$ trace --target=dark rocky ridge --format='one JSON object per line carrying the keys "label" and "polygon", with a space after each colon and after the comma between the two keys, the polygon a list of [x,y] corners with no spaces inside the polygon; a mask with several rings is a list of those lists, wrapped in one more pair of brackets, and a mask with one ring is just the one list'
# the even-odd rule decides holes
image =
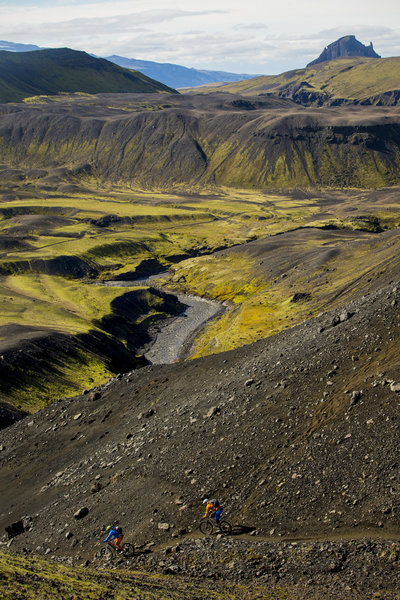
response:
{"label": "dark rocky ridge", "polygon": [[372,42],[367,46],[364,45],[356,39],[354,35],[348,35],[340,38],[326,47],[318,58],[308,64],[307,67],[331,60],[347,57],[360,56],[374,58],[382,58],[374,51]]}
{"label": "dark rocky ridge", "polygon": [[[254,110],[232,106],[233,96],[216,94],[211,97],[152,97],[152,105],[138,110],[126,110],[126,99],[113,97],[113,110],[106,108],[106,95],[93,105],[78,104],[73,114],[64,111],[63,104],[7,107],[0,116],[0,159],[5,165],[2,172],[3,179],[16,177],[16,168],[45,169],[63,166],[66,172],[64,182],[79,183],[80,178],[89,176],[108,181],[128,181],[143,186],[158,186],[165,188],[182,185],[226,185],[235,187],[288,188],[307,186],[370,187],[397,184],[399,179],[400,118],[398,112],[383,108],[305,109],[283,99],[271,108],[260,106],[258,98],[253,105]],[[44,177],[43,190],[50,182]],[[57,190],[57,184],[53,182],[52,190]],[[20,171],[18,176],[24,178],[24,173]]]}

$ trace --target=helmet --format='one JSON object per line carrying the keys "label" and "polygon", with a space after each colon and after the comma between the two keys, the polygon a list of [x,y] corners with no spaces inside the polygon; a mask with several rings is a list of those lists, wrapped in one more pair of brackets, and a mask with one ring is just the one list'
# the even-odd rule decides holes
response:
{"label": "helmet", "polygon": [[203,501],[203,504],[207,503],[209,499],[207,498],[206,497]]}
{"label": "helmet", "polygon": [[107,526],[106,529],[107,533],[109,530],[110,532],[111,526]]}

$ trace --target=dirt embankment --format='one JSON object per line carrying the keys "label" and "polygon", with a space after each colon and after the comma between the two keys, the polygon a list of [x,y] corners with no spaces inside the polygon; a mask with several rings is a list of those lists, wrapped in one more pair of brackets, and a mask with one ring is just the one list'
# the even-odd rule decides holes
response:
{"label": "dirt embankment", "polygon": [[[3,326],[0,330],[2,336],[0,366],[0,399],[21,407],[20,395],[28,390],[39,399],[31,405],[31,409],[39,408],[42,397],[42,405],[55,400],[62,395],[71,395],[82,389],[90,387],[90,381],[79,381],[79,367],[93,363],[93,370],[100,365],[111,374],[116,374],[144,366],[148,362],[142,355],[144,349],[148,348],[156,335],[155,328],[160,319],[174,317],[182,313],[185,307],[173,296],[150,287],[148,291],[140,290],[130,291],[116,298],[111,305],[111,312],[93,325],[93,329],[86,334],[69,335],[54,331],[21,326]],[[15,409],[11,415],[6,406],[0,416],[0,426],[5,427],[18,418],[23,411]],[[148,316],[151,304],[157,302],[157,312],[155,316]],[[142,315],[147,315],[146,319],[141,319]],[[26,400],[24,406],[30,403]]]}

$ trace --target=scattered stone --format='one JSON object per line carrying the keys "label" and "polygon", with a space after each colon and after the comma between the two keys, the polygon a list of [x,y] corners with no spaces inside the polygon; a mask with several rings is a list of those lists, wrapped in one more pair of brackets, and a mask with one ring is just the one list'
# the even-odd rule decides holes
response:
{"label": "scattered stone", "polygon": [[74,415],[73,419],[75,420],[79,420],[82,416],[82,413],[76,413],[78,414]]}
{"label": "scattered stone", "polygon": [[350,401],[351,405],[355,405],[361,398],[363,394],[363,391],[361,390],[356,390],[351,393],[351,397]]}
{"label": "scattered stone", "polygon": [[24,519],[20,519],[20,520],[13,523],[5,528],[9,540],[19,535],[20,535],[26,531],[29,531],[30,527],[26,529],[24,521]]}
{"label": "scattered stone", "polygon": [[170,529],[170,525],[169,523],[161,522],[159,523],[158,524],[158,529],[160,530],[169,531]]}
{"label": "scattered stone", "polygon": [[180,569],[179,568],[178,566],[173,565],[171,566],[165,567],[163,570],[163,574],[168,575],[176,575],[178,574]]}
{"label": "scattered stone", "polygon": [[219,408],[215,406],[211,407],[207,413],[206,412],[205,418],[210,418],[215,415],[219,413],[220,413],[220,408]]}
{"label": "scattered stone", "polygon": [[352,317],[354,313],[352,313],[348,311],[344,311],[340,314],[339,318],[340,322],[344,322],[348,320]]}
{"label": "scattered stone", "polygon": [[392,382],[390,385],[390,390],[393,392],[399,393],[400,391],[400,382]]}
{"label": "scattered stone", "polygon": [[102,394],[98,391],[92,391],[89,395],[88,400],[91,401],[95,401],[101,398]]}
{"label": "scattered stone", "polygon": [[89,511],[90,510],[86,507],[82,507],[73,514],[75,515],[73,515],[75,519],[81,519],[88,515]]}
{"label": "scattered stone", "polygon": [[311,296],[311,294],[306,292],[298,292],[294,294],[291,299],[290,302],[294,303],[304,301],[310,300]]}
{"label": "scattered stone", "polygon": [[96,493],[102,489],[102,486],[100,482],[98,481],[97,481],[91,486],[90,491],[92,494]]}
{"label": "scattered stone", "polygon": [[340,322],[340,317],[338,316],[334,316],[331,321],[331,326],[334,327],[338,325],[341,321]]}

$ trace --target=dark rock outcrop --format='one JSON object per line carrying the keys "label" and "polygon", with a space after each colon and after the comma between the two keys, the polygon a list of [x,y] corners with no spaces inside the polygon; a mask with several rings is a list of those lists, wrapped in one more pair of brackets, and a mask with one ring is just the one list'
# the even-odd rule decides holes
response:
{"label": "dark rock outcrop", "polygon": [[326,46],[318,58],[308,64],[307,67],[324,62],[340,58],[359,56],[374,58],[382,58],[374,51],[372,42],[367,46],[358,41],[354,35],[347,35]]}
{"label": "dark rock outcrop", "polygon": [[[15,423],[24,417],[26,413],[17,409],[9,404],[4,402],[0,402],[0,429],[7,427]],[[6,448],[2,447],[4,446],[0,446],[0,451]]]}

